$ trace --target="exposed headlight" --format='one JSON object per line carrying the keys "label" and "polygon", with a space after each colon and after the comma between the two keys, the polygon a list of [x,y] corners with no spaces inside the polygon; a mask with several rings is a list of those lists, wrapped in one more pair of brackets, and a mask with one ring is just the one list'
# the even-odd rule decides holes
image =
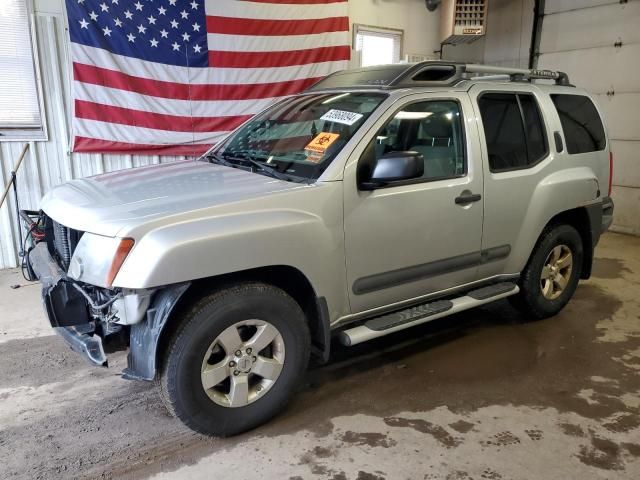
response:
{"label": "exposed headlight", "polygon": [[115,238],[85,233],[80,240],[72,257],[68,271],[68,276],[76,280],[100,287],[110,288],[114,280],[128,255],[133,248],[135,241],[130,238]]}

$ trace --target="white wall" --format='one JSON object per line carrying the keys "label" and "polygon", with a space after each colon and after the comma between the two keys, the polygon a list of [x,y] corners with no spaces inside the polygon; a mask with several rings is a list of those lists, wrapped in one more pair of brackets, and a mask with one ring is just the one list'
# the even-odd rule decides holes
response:
{"label": "white wall", "polygon": [[[427,11],[424,0],[349,0],[349,12],[351,27],[354,23],[385,28],[399,29],[404,31],[401,58],[406,54],[420,54],[437,58],[438,54],[433,52],[440,49],[438,35],[440,14],[438,9],[435,13]],[[356,56],[352,54],[352,66],[356,66]]]}

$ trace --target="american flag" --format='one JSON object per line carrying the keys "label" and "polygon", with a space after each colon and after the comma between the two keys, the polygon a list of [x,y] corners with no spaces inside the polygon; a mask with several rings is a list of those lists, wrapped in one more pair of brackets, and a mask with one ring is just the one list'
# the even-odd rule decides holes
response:
{"label": "american flag", "polygon": [[230,131],[279,98],[303,90],[330,73],[346,68],[350,57],[349,26],[346,0],[66,0],[73,67],[74,118],[73,123],[73,150],[80,152],[110,152],[164,155],[199,155]]}

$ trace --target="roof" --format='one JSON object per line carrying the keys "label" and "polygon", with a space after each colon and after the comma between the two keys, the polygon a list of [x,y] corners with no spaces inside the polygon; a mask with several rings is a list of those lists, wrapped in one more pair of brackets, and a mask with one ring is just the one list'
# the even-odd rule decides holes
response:
{"label": "roof", "polygon": [[567,74],[563,72],[547,70],[536,70],[442,61],[427,61],[418,63],[385,65],[340,71],[327,76],[308,89],[310,91],[333,89],[358,88],[392,89],[418,87],[452,87],[469,80],[493,80],[497,79],[510,81],[531,82],[538,79],[553,80],[556,85],[571,86]]}

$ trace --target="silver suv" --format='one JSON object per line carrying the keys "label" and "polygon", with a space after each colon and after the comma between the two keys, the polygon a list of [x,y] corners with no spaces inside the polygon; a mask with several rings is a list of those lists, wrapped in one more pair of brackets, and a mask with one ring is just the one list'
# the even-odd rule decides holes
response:
{"label": "silver suv", "polygon": [[337,72],[303,93],[281,100],[237,129],[198,160],[140,168],[72,181],[51,190],[42,202],[42,212],[29,222],[31,245],[26,269],[43,283],[43,301],[52,326],[77,351],[94,364],[107,366],[105,351],[119,344],[129,349],[125,379],[156,380],[167,407],[189,427],[206,434],[231,435],[262,424],[283,408],[304,376],[310,357],[327,362],[332,336],[350,346],[507,297],[529,318],[544,318],[558,313],[572,297],[579,280],[590,277],[595,245],[612,220],[610,147],[598,109],[589,94],[572,86],[563,72],[510,69],[442,62],[429,62]]}

